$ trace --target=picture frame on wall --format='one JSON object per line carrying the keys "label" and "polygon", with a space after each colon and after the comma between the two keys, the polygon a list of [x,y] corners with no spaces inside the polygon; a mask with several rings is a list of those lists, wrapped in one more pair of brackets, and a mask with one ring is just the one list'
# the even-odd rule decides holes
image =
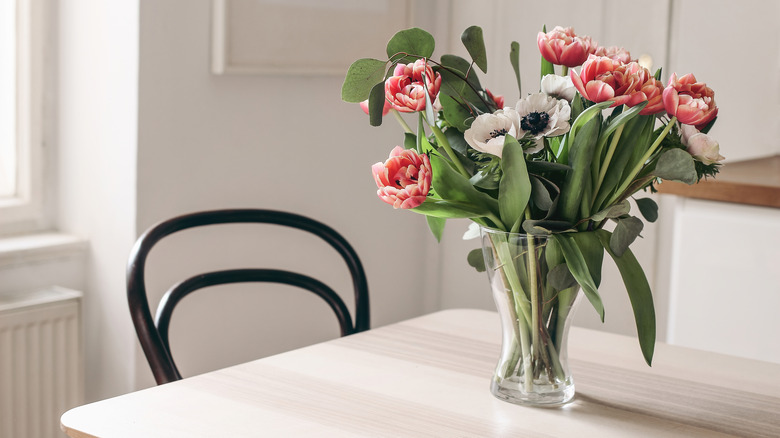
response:
{"label": "picture frame on wall", "polygon": [[234,74],[246,74],[344,75],[354,59],[369,57],[382,58],[387,41],[399,29],[409,27],[412,20],[412,0],[213,0],[212,19],[212,72],[217,75]]}

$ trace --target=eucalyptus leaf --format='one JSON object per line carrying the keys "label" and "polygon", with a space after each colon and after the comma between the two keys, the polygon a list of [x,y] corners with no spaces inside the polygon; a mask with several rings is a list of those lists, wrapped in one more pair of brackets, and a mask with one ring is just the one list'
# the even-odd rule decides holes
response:
{"label": "eucalyptus leaf", "polygon": [[564,164],[552,162],[544,161],[528,161],[526,164],[528,171],[535,174],[545,172],[564,172],[572,169],[572,167]]}
{"label": "eucalyptus leaf", "polygon": [[565,263],[561,263],[548,271],[547,277],[547,281],[555,290],[559,291],[567,289],[578,285],[577,281],[571,273],[568,267]]}
{"label": "eucalyptus leaf", "polygon": [[540,178],[530,174],[531,192],[531,198],[535,206],[541,210],[545,211],[549,211],[553,204],[553,200],[547,188]]}
{"label": "eucalyptus leaf", "polygon": [[671,149],[664,152],[658,159],[654,172],[654,176],[667,180],[678,181],[691,185],[698,181],[698,175],[696,171],[694,159],[688,152],[681,149]]}
{"label": "eucalyptus leaf", "polygon": [[600,230],[596,233],[604,249],[610,254],[618,268],[626,288],[632,307],[635,319],[640,347],[647,364],[651,366],[656,337],[656,323],[653,299],[649,284],[642,268],[629,248],[622,256],[618,256],[610,250],[610,233],[605,230]]}
{"label": "eucalyptus leaf", "polygon": [[[444,133],[452,149],[459,154],[465,157],[468,153],[468,144],[460,133],[457,129],[445,129]],[[473,170],[474,164],[473,160],[466,160],[466,162],[461,161],[468,170],[470,166],[467,166],[468,163]]]}
{"label": "eucalyptus leaf", "polygon": [[461,132],[465,132],[469,128],[470,122],[473,118],[473,116],[467,107],[465,107],[449,95],[440,94],[439,99],[445,120],[452,126]]}
{"label": "eucalyptus leaf", "polygon": [[373,87],[370,92],[368,101],[369,113],[370,126],[380,126],[382,122],[385,99],[384,83],[380,82]]}
{"label": "eucalyptus leaf", "polygon": [[446,222],[446,218],[437,217],[433,216],[426,215],[426,220],[430,230],[438,242],[441,242],[442,235]]}
{"label": "eucalyptus leaf", "polygon": [[591,216],[591,220],[595,222],[600,222],[607,218],[617,218],[629,213],[630,211],[630,203],[627,201],[623,201],[613,205]]}
{"label": "eucalyptus leaf", "polygon": [[354,61],[349,68],[342,86],[342,98],[345,102],[358,103],[368,99],[372,88],[379,83],[383,83],[387,62],[369,58],[365,58]]}
{"label": "eucalyptus leaf", "polygon": [[404,63],[414,62],[418,57],[425,58],[430,58],[434,51],[435,47],[435,41],[432,35],[423,29],[417,28],[410,28],[396,33],[387,44],[386,51],[388,58],[394,59],[397,54],[402,53],[410,55],[416,55],[416,57],[405,57],[397,61]]}
{"label": "eucalyptus leaf", "polygon": [[442,55],[441,60],[442,67],[437,70],[442,76],[442,82],[440,90],[440,95],[449,95],[457,100],[471,104],[482,112],[488,112],[489,110],[487,105],[483,99],[484,98],[477,93],[482,91],[482,87],[478,79],[476,72],[471,68],[471,64],[463,58],[453,55]]}
{"label": "eucalyptus leaf", "polygon": [[610,239],[610,249],[618,256],[622,256],[631,244],[640,234],[644,226],[643,222],[638,218],[632,216],[624,218],[618,219],[615,229]]}
{"label": "eucalyptus leaf", "polygon": [[486,269],[485,266],[484,258],[482,249],[474,249],[468,253],[467,257],[467,261],[469,265],[473,267],[479,272],[485,272]]}
{"label": "eucalyptus leaf", "polygon": [[599,315],[602,322],[604,321],[604,307],[596,285],[590,273],[589,268],[582,253],[577,245],[570,236],[562,234],[554,234],[552,237],[560,247],[570,271],[575,278],[590,302]]}
{"label": "eucalyptus leaf", "polygon": [[519,42],[513,41],[510,46],[510,62],[514,71],[517,82],[518,88],[518,95],[522,96],[521,78],[520,74],[519,57],[519,50],[520,52]]}
{"label": "eucalyptus leaf", "polygon": [[512,228],[521,220],[531,195],[531,187],[525,163],[525,155],[521,146],[512,136],[506,134],[503,148],[501,161],[502,177],[499,184],[499,195],[498,200],[500,217],[506,226]]}
{"label": "eucalyptus leaf", "polygon": [[645,197],[647,198],[642,198],[634,199],[643,217],[649,222],[655,222],[658,218],[658,205],[653,199]]}
{"label": "eucalyptus leaf", "polygon": [[541,234],[545,235],[552,234],[552,232],[560,232],[572,230],[572,225],[570,222],[542,219],[538,220],[531,219],[523,221],[522,226],[523,230],[530,234]]}
{"label": "eucalyptus leaf", "polygon": [[485,73],[487,73],[487,58],[482,28],[478,26],[471,26],[464,31],[461,36],[461,40],[475,64]]}

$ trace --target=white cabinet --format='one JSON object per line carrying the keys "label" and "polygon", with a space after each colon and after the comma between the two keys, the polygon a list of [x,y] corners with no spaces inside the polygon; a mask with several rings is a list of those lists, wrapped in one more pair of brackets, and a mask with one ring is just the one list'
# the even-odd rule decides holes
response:
{"label": "white cabinet", "polygon": [[780,319],[777,315],[780,305],[780,209],[749,206],[682,198],[671,198],[674,204],[671,230],[660,254],[669,254],[660,261],[668,271],[668,285],[660,285],[669,291],[668,343],[780,363]]}

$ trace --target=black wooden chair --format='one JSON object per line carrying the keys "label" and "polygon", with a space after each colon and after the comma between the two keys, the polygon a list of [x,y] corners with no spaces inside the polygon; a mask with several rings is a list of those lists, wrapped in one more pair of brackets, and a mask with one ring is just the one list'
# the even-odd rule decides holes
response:
{"label": "black wooden chair", "polygon": [[[171,354],[168,337],[168,330],[173,309],[180,300],[192,292],[205,287],[230,283],[263,282],[281,283],[307,289],[325,300],[335,314],[340,326],[341,336],[368,330],[370,325],[369,301],[367,280],[361,262],[351,245],[337,232],[325,224],[303,216],[287,212],[259,209],[230,209],[198,212],[175,217],[156,224],[139,237],[131,253],[127,269],[127,294],[132,321],[143,350],[158,385],[182,379]],[[167,291],[158,304],[156,316],[152,317],[148,301],[144,277],[146,259],[154,245],[166,236],[185,229],[210,225],[237,223],[263,223],[280,225],[300,229],[317,235],[333,247],[342,257],[348,266],[353,282],[355,306],[355,324],[343,300],[330,287],[315,279],[298,273],[274,269],[235,269],[210,272],[194,276],[177,284]]]}

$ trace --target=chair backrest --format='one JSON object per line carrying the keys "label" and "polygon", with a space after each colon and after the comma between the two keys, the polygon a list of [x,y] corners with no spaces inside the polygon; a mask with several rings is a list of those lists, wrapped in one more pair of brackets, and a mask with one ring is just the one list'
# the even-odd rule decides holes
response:
{"label": "chair backrest", "polygon": [[[303,216],[287,212],[259,209],[230,209],[198,212],[175,217],[156,224],[139,237],[131,253],[127,269],[127,296],[132,320],[143,350],[158,385],[181,379],[179,371],[172,357],[168,340],[168,329],[172,312],[177,303],[189,293],[205,287],[222,284],[252,282],[266,282],[281,283],[307,289],[325,300],[337,317],[343,336],[369,329],[370,318],[367,280],[361,262],[351,245],[337,232],[325,224]],[[154,245],[166,236],[182,230],[203,226],[235,223],[260,223],[280,225],[299,229],[315,234],[327,242],[342,256],[350,271],[354,288],[355,314],[354,324],[344,301],[329,287],[316,279],[297,273],[274,269],[235,269],[210,272],[194,276],[177,284],[167,291],[160,301],[154,319],[149,306],[144,278],[146,259]]]}

